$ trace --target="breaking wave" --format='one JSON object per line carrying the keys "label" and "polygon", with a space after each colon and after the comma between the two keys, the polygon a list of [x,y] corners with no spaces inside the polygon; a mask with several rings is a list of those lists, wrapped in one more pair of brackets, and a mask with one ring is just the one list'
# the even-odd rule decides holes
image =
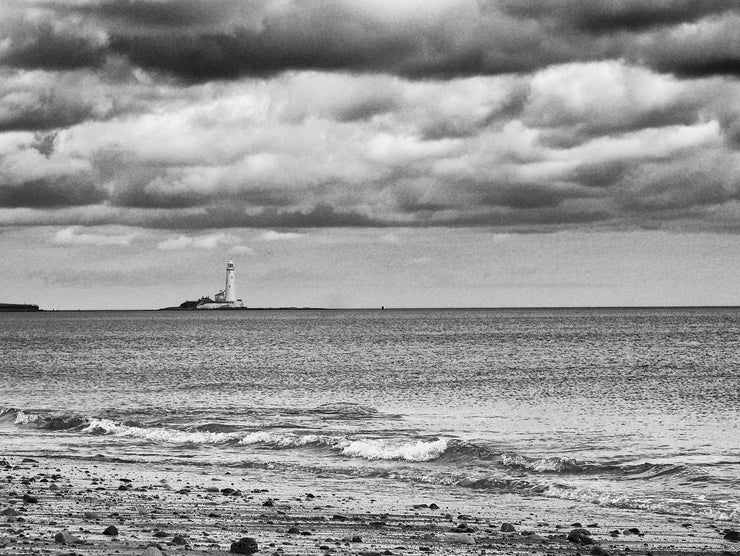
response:
{"label": "breaking wave", "polygon": [[[237,426],[215,423],[195,425],[191,427],[146,425],[133,421],[122,421],[71,414],[48,413],[10,408],[0,408],[0,422],[52,431],[67,431],[82,434],[119,436],[160,443],[208,445],[250,446],[260,449],[324,449],[335,455],[368,460],[392,460],[416,463],[423,462],[436,462],[458,468],[475,468],[482,472],[492,469],[538,475],[608,475],[625,480],[657,479],[678,476],[685,481],[700,482],[714,480],[694,466],[656,463],[616,464],[580,461],[573,458],[556,456],[541,458],[531,457],[513,452],[502,452],[487,445],[450,438],[428,437],[420,438],[396,437],[392,438],[362,437],[334,434],[299,433],[272,429],[247,431]],[[346,416],[351,415],[373,415],[377,410],[354,404],[339,403],[321,405],[309,411]]]}

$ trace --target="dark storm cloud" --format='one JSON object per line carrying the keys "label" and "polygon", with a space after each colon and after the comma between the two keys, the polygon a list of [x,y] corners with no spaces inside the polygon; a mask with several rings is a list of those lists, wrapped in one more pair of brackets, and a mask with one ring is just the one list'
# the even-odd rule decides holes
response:
{"label": "dark storm cloud", "polygon": [[[52,91],[40,91],[36,94],[26,95],[23,103],[14,103],[11,110],[0,112],[0,132],[7,131],[41,131],[67,127],[91,119],[96,119],[99,115],[94,104],[79,99],[67,98],[59,95]],[[0,91],[0,108],[3,104],[3,98]]]}
{"label": "dark storm cloud", "polygon": [[[316,36],[285,36],[281,33],[255,33],[242,28],[229,33],[173,34],[166,36],[117,36],[112,38],[110,46],[113,51],[125,55],[135,64],[145,68],[165,71],[193,81],[236,78],[242,75],[268,76],[287,70],[318,70],[389,71],[403,74],[434,75],[461,75],[478,72],[480,68],[473,68],[481,61],[469,59],[464,52],[452,60],[411,63],[407,61],[415,51],[413,40],[405,37],[390,37],[386,40],[369,40],[358,43],[351,39],[345,41],[316,29]],[[506,68],[501,71],[509,71],[514,68]]]}
{"label": "dark storm cloud", "polygon": [[551,184],[535,183],[523,183],[507,186],[496,186],[482,196],[481,201],[482,205],[491,205],[519,209],[534,209],[548,207],[556,207],[569,198],[584,196],[572,190],[564,190]]}
{"label": "dark storm cloud", "polygon": [[106,51],[104,45],[98,44],[92,38],[76,35],[70,30],[56,30],[51,23],[46,22],[36,25],[22,22],[9,33],[10,47],[0,58],[0,64],[27,69],[64,70],[99,66],[105,61]]}
{"label": "dark storm cloud", "polygon": [[614,186],[628,176],[634,165],[628,161],[615,161],[597,164],[581,164],[566,176],[574,182],[592,188],[604,188]]}
{"label": "dark storm cloud", "polygon": [[[192,82],[274,75],[285,71],[300,70],[389,73],[415,79],[531,72],[552,64],[610,58],[633,60],[657,69],[687,76],[738,75],[736,55],[713,48],[723,37],[704,37],[699,41],[695,58],[670,58],[674,40],[664,33],[683,24],[740,15],[736,0],[602,0],[587,2],[576,0],[503,0],[430,3],[428,9],[410,10],[401,5],[359,4],[338,0],[294,2],[261,1],[253,2],[190,0],[111,0],[69,5],[60,2],[41,4],[58,18],[74,15],[97,27],[106,40],[79,33],[72,24],[60,29],[48,23],[24,23],[12,31],[11,50],[5,54],[4,63],[18,67],[56,69],[99,66],[108,56],[121,55],[137,66],[170,74]],[[660,55],[662,43],[667,54]]]}
{"label": "dark storm cloud", "polygon": [[29,180],[13,184],[6,184],[0,183],[0,207],[13,208],[25,207],[32,208],[55,208],[96,204],[104,200],[105,195],[97,189],[88,176],[54,176]]}
{"label": "dark storm cloud", "polygon": [[141,0],[112,0],[101,2],[97,4],[85,4],[72,8],[75,12],[89,16],[93,15],[114,21],[119,19],[137,26],[156,26],[175,27],[200,26],[216,23],[227,19],[243,3],[238,0],[219,0],[218,5],[200,0],[181,0],[161,1]]}
{"label": "dark storm cloud", "polygon": [[730,10],[737,10],[738,6],[736,0],[591,0],[587,2],[580,0],[505,0],[501,2],[489,2],[489,6],[500,4],[507,13],[528,19],[543,20],[562,28],[571,28],[595,34],[606,34],[618,31],[643,31],[653,28],[697,21],[705,17],[722,14]]}
{"label": "dark storm cloud", "polygon": [[539,35],[512,28],[505,22],[483,17],[471,1],[436,11],[432,17],[405,14],[397,21],[378,8],[374,14],[371,9],[338,0],[293,3],[263,2],[251,4],[228,2],[224,4],[190,0],[183,2],[155,2],[139,0],[106,2],[73,7],[73,11],[94,18],[109,33],[109,51],[124,55],[136,65],[173,74],[191,81],[234,78],[245,75],[269,76],[283,71],[313,69],[330,71],[385,72],[418,78],[530,71],[547,63],[567,60],[566,53],[543,43]]}
{"label": "dark storm cloud", "polygon": [[[725,57],[689,60],[672,59],[660,60],[656,65],[658,70],[673,73],[680,77],[693,78],[698,78],[716,75],[724,75],[740,77],[740,56],[733,57]],[[740,43],[736,46],[740,50]]]}

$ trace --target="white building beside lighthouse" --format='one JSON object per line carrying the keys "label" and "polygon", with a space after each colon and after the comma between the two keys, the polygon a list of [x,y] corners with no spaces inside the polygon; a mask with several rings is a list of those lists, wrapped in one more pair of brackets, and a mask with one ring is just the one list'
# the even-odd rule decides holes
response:
{"label": "white building beside lighthouse", "polygon": [[201,298],[196,306],[196,309],[224,309],[243,308],[243,301],[236,296],[235,281],[235,268],[232,260],[229,260],[226,267],[226,274],[225,289],[219,292],[215,295],[215,299],[205,298]]}

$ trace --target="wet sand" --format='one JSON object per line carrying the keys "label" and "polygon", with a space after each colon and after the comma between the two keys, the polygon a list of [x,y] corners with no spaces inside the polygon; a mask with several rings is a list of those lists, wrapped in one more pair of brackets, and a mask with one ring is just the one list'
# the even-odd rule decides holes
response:
{"label": "wet sand", "polygon": [[[0,554],[142,555],[147,547],[156,544],[163,554],[228,554],[233,543],[244,537],[254,538],[260,553],[281,556],[351,554],[362,556],[435,554],[453,555],[514,554],[621,554],[655,556],[674,554],[740,554],[740,543],[723,539],[725,529],[739,529],[734,523],[603,507],[594,504],[514,494],[498,494],[470,489],[442,489],[424,483],[403,485],[384,479],[297,477],[281,470],[205,468],[183,465],[155,466],[101,459],[88,460],[11,456],[0,456]],[[566,539],[573,529],[586,528],[595,544],[577,544]],[[59,543],[54,537],[65,530],[81,542]],[[514,532],[501,532],[503,522],[513,525]],[[116,527],[118,535],[102,534],[110,526]]]}

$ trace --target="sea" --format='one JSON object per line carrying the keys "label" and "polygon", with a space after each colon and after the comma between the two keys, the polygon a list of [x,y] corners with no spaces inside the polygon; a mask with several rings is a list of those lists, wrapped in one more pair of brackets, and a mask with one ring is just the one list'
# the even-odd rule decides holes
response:
{"label": "sea", "polygon": [[609,309],[449,310],[293,310],[174,312],[53,312],[0,314],[0,455],[94,460],[101,457],[143,465],[178,465],[231,472],[266,469],[305,478],[382,479],[403,488],[420,483],[463,495],[473,491],[577,500],[588,504],[740,522],[740,308]]}

